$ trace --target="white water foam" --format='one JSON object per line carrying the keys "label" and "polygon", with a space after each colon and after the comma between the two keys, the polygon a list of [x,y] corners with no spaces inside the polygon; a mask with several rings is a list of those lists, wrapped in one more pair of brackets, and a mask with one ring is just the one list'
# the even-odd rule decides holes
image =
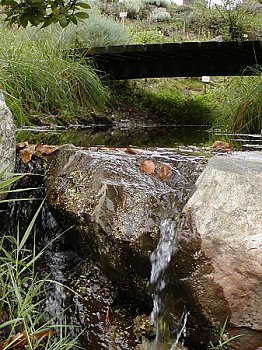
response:
{"label": "white water foam", "polygon": [[[150,284],[153,290],[153,309],[150,316],[152,322],[156,328],[156,337],[151,347],[152,350],[163,350],[165,345],[164,345],[166,334],[170,337],[169,330],[168,331],[164,325],[164,331],[160,323],[167,321],[160,318],[165,318],[166,311],[165,294],[165,289],[170,282],[170,274],[167,272],[173,255],[177,249],[177,245],[176,224],[174,220],[170,219],[161,220],[160,227],[160,236],[158,244],[154,252],[151,254],[150,259],[152,267],[150,278]],[[188,312],[184,311],[179,321],[179,325],[176,330],[176,338],[169,350],[175,350],[181,337],[185,335]]]}

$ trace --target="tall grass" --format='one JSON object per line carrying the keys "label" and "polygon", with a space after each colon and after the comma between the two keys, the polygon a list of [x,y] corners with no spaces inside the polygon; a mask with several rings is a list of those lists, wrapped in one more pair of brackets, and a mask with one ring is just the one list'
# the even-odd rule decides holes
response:
{"label": "tall grass", "polygon": [[[27,249],[26,245],[29,238],[32,234],[34,225],[42,206],[40,206],[23,235],[21,235],[18,228],[17,237],[3,234],[0,239],[0,346],[2,350],[24,348],[24,346],[28,349],[65,350],[80,348],[77,344],[77,338],[72,339],[67,329],[66,322],[64,324],[54,325],[55,320],[44,321],[45,312],[39,312],[39,308],[45,299],[45,294],[49,282],[46,277],[42,279],[38,278],[35,267],[36,263],[43,253],[43,250],[36,254],[35,245],[32,250]],[[2,182],[0,188],[4,189],[10,183]],[[20,178],[20,174],[17,178],[16,179]]]}
{"label": "tall grass", "polygon": [[29,123],[34,116],[53,115],[59,116],[62,123],[66,122],[65,116],[71,115],[73,120],[76,115],[82,116],[93,108],[99,109],[103,108],[107,99],[107,90],[102,84],[96,73],[94,68],[79,59],[76,60],[69,56],[69,53],[64,51],[62,46],[58,44],[58,36],[62,34],[53,27],[43,30],[39,30],[32,28],[24,30],[9,28],[0,23],[0,37],[4,38],[0,43],[0,89],[4,92],[7,104],[11,110],[15,120],[18,125],[23,125]]}
{"label": "tall grass", "polygon": [[226,88],[224,86],[213,91],[215,96],[219,102],[217,105],[219,112],[215,121],[215,124],[220,126],[223,125],[229,130],[234,132],[247,133],[259,132],[262,128],[262,66],[258,66],[251,69],[256,76],[231,77]]}

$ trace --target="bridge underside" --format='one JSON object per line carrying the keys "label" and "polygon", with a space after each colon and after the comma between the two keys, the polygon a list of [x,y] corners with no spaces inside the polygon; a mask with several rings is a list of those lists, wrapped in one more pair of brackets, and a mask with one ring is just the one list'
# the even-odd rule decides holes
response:
{"label": "bridge underside", "polygon": [[193,42],[141,45],[133,45],[95,48],[89,49],[84,48],[76,50],[76,53],[84,56],[87,60],[94,59],[96,68],[100,71],[106,73],[112,79],[120,80],[125,79],[145,78],[168,77],[219,76],[250,75],[255,73],[248,68],[258,64],[262,65],[262,41],[244,41],[242,42]]}

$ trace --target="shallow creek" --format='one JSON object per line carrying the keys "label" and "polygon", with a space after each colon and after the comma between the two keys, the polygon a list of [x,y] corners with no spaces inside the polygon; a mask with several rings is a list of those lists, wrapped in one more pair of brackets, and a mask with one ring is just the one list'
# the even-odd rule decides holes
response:
{"label": "shallow creek", "polygon": [[[187,309],[168,334],[168,345],[164,345],[166,329],[161,329],[162,325],[161,320],[166,318],[168,303],[165,292],[168,286],[170,276],[168,266],[175,243],[176,237],[175,224],[170,220],[164,220],[161,224],[159,242],[157,248],[151,255],[150,259],[152,266],[151,276],[148,283],[152,301],[151,315],[133,307],[105,275],[96,263],[90,259],[83,260],[73,251],[63,235],[48,247],[39,268],[43,275],[50,274],[50,279],[58,281],[49,291],[46,296],[45,308],[50,318],[54,318],[54,323],[59,323],[64,317],[61,312],[65,312],[72,337],[80,334],[79,341],[81,346],[85,349],[93,350],[106,349],[150,349],[154,350],[175,349],[178,341],[183,339],[186,328]],[[17,142],[26,141],[33,144],[60,144],[71,143],[76,146],[135,147],[151,149],[168,152],[174,151],[183,155],[209,156],[216,152],[209,147],[217,140],[229,142],[236,151],[262,149],[262,142],[261,135],[236,135],[222,134],[219,130],[212,132],[200,127],[174,127],[176,126],[130,128],[124,122],[116,128],[95,127],[75,128],[68,129],[56,128],[23,129],[17,131]],[[63,232],[45,204],[38,222],[38,232],[41,246],[44,246]],[[7,209],[6,218],[11,215],[14,220],[21,215],[25,217],[29,216],[26,210],[33,210],[17,204]],[[44,196],[41,192],[32,196]],[[9,226],[8,231],[15,229]],[[143,339],[147,340],[141,345]],[[62,283],[70,288],[65,288]]]}

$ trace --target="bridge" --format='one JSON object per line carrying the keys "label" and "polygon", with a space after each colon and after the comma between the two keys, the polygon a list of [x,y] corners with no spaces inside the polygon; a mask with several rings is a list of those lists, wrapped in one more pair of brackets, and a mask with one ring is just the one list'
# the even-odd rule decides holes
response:
{"label": "bridge", "polygon": [[76,49],[75,54],[83,56],[87,61],[94,60],[96,68],[107,75],[112,79],[120,80],[123,79],[148,78],[169,77],[219,76],[254,75],[254,70],[248,68],[257,65],[262,66],[262,41],[220,42],[211,41],[209,42],[191,42],[175,43],[153,44],[118,46],[91,48],[90,49],[84,48]]}

